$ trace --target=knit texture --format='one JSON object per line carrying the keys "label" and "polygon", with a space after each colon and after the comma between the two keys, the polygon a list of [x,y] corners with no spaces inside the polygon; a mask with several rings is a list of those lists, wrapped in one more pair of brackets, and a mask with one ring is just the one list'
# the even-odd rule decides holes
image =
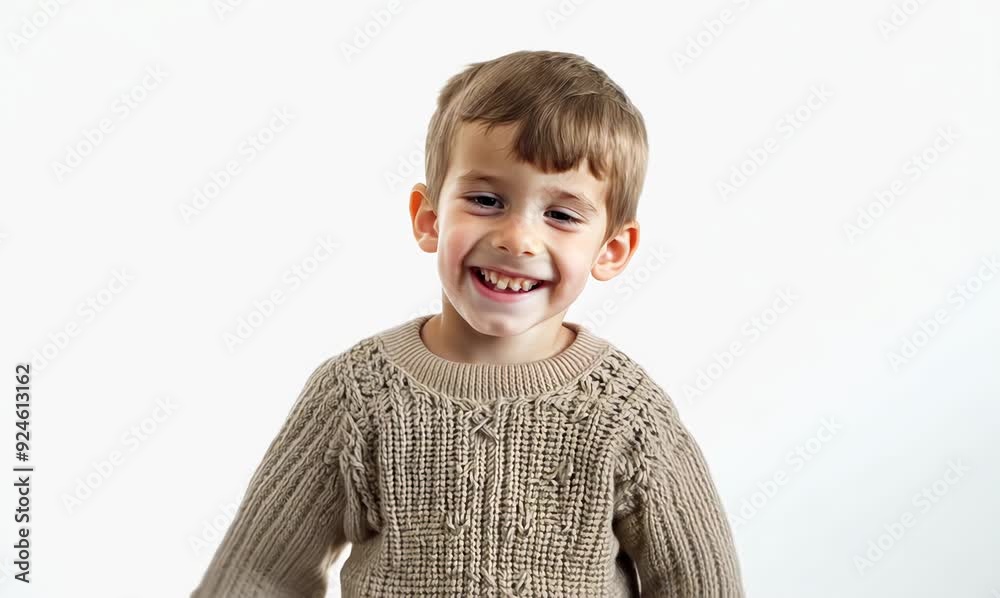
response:
{"label": "knit texture", "polygon": [[573,343],[557,355],[527,364],[482,364],[451,362],[429,351],[419,333],[428,314],[370,336],[320,364],[312,373],[251,479],[241,504],[192,598],[318,598],[326,595],[328,570],[349,543],[352,547],[340,573],[341,597],[637,597],[652,598],[744,598],[740,571],[732,534],[703,454],[680,419],[672,401],[639,365],[617,348],[576,323],[564,322],[577,333]]}

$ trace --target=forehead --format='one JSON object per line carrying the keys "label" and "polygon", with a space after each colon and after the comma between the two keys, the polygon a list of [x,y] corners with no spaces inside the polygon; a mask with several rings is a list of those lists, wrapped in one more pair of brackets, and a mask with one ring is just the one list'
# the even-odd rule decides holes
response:
{"label": "forehead", "polygon": [[596,178],[590,172],[585,159],[575,169],[559,173],[553,172],[545,173],[533,164],[520,161],[513,149],[517,128],[514,124],[494,126],[487,134],[484,124],[467,122],[461,124],[456,134],[451,154],[447,179],[469,180],[468,173],[486,174],[495,179],[504,180],[512,184],[521,183],[531,186],[549,186],[556,185],[570,193],[587,197],[598,207],[604,203],[606,183]]}

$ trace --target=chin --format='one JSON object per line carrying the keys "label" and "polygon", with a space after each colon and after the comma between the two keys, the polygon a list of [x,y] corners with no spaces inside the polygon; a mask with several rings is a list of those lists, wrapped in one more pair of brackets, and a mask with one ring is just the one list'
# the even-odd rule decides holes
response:
{"label": "chin", "polygon": [[519,318],[513,318],[509,316],[483,315],[476,314],[470,318],[466,318],[467,323],[478,332],[482,334],[498,337],[506,337],[519,335],[534,326],[538,322],[526,322]]}

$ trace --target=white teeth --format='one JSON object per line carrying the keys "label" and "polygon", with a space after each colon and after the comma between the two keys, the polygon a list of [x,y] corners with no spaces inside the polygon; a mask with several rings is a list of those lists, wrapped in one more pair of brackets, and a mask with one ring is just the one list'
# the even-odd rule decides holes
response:
{"label": "white teeth", "polygon": [[498,290],[505,290],[509,287],[515,291],[529,291],[541,282],[533,280],[520,278],[512,278],[495,272],[477,267],[477,271],[483,274],[485,278],[495,286]]}

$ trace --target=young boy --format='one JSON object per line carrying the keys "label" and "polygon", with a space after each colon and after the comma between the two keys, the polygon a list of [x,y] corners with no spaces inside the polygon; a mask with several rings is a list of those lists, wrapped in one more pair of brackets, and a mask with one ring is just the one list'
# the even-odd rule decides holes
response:
{"label": "young boy", "polygon": [[414,186],[408,204],[414,235],[421,250],[436,254],[444,308],[368,337],[316,367],[252,478],[240,507],[193,597],[317,598],[326,595],[328,570],[348,542],[353,546],[339,576],[344,597],[490,596],[517,597],[642,597],[743,598],[741,577],[732,534],[704,458],[667,394],[624,352],[580,325],[562,320],[590,277],[607,282],[625,269],[639,242],[636,207],[646,171],[647,143],[643,118],[618,86],[583,57],[558,52],[517,52],[469,67],[449,80],[440,95],[427,137],[427,183]]}

